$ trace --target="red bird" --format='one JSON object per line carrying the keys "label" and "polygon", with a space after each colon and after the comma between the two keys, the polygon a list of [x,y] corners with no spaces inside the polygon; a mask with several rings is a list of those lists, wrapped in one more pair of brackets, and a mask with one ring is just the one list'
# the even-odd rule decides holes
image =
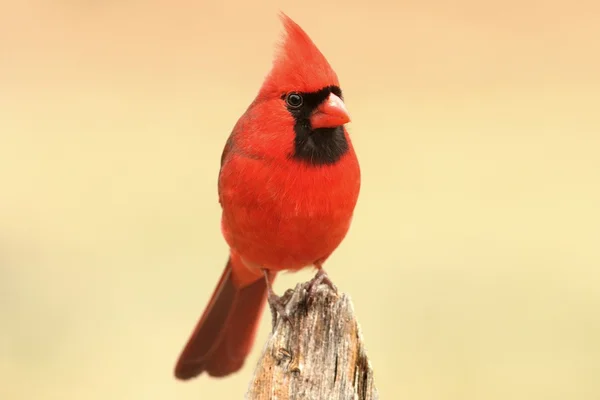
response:
{"label": "red bird", "polygon": [[255,99],[235,125],[222,154],[218,185],[219,201],[222,207],[221,231],[230,248],[229,260],[209,303],[182,352],[175,368],[175,376],[185,381],[205,372],[214,377],[225,376],[240,370],[251,349],[266,300],[282,314],[283,308],[270,287],[278,271],[295,271],[313,265],[318,271],[314,281],[328,280],[321,266],[343,240],[350,226],[360,188],[360,170],[358,161],[344,124],[350,121],[336,73],[306,33],[286,15],[280,14],[287,34],[270,72]]}

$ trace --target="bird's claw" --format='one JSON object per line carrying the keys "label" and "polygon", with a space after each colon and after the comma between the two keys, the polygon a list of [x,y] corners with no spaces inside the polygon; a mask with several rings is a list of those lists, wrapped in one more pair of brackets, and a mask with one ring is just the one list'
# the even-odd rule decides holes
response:
{"label": "bird's claw", "polygon": [[326,284],[334,293],[338,293],[337,287],[333,283],[325,271],[320,267],[318,271],[315,275],[309,282],[307,289],[307,304],[310,305],[314,301],[315,295],[318,289],[321,284]]}
{"label": "bird's claw", "polygon": [[271,310],[272,316],[272,327],[274,331],[277,321],[277,317],[280,316],[283,320],[287,322],[293,327],[293,323],[290,317],[290,313],[286,309],[286,304],[288,299],[287,294],[282,297],[278,296],[273,292],[271,283],[271,279],[269,271],[263,268],[263,272],[267,288],[268,295],[267,299]]}
{"label": "bird's claw", "polygon": [[290,317],[290,313],[286,310],[285,306],[285,302],[283,298],[277,295],[269,288],[268,298],[268,302],[271,310],[272,316],[272,324],[274,329],[276,325],[278,316],[288,323],[293,327],[294,325]]}

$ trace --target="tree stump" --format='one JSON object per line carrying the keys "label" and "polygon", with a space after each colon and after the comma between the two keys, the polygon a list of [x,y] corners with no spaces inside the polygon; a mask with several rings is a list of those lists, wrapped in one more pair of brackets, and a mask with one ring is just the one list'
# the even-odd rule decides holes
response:
{"label": "tree stump", "polygon": [[273,330],[265,346],[246,395],[246,400],[374,400],[379,398],[374,384],[372,368],[366,354],[358,322],[355,318],[352,303],[346,294],[338,294],[327,285],[320,284],[307,303],[308,282],[299,284],[293,289],[289,289],[282,298],[290,315],[291,323],[273,313]]}

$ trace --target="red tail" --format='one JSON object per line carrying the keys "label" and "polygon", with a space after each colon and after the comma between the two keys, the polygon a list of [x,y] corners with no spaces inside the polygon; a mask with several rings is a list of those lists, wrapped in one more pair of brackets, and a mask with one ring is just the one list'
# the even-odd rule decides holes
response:
{"label": "red tail", "polygon": [[206,371],[210,376],[222,377],[238,371],[242,366],[252,347],[260,318],[267,296],[267,287],[264,279],[259,279],[253,283],[242,288],[236,287],[232,274],[232,262],[230,258],[210,301],[189,339],[180,356],[175,368],[175,377],[182,380],[192,379]]}

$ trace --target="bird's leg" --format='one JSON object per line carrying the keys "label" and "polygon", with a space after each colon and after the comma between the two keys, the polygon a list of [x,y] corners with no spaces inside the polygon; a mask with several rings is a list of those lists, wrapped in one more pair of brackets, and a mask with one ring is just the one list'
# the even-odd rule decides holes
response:
{"label": "bird's leg", "polygon": [[263,271],[268,291],[268,302],[271,310],[272,316],[272,325],[274,330],[277,320],[277,315],[281,316],[288,323],[293,326],[290,316],[285,307],[285,302],[283,298],[275,294],[272,289],[271,283],[269,277],[269,271],[263,268]]}
{"label": "bird's leg", "polygon": [[323,270],[322,265],[319,261],[314,265],[318,270],[313,279],[309,282],[307,290],[308,293],[306,298],[311,299],[317,291],[318,286],[324,283],[332,289],[336,293],[338,292],[336,287],[328,276],[324,269]]}

